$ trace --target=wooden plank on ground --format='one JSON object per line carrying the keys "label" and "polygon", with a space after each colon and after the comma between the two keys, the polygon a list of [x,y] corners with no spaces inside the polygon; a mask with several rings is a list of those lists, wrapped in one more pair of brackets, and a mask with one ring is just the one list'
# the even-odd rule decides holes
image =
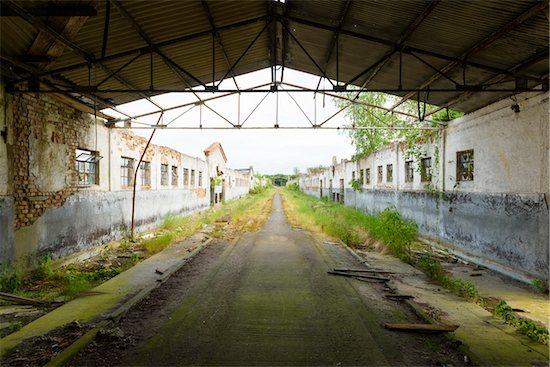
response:
{"label": "wooden plank on ground", "polygon": [[334,271],[339,272],[352,272],[367,273],[371,273],[390,274],[394,274],[394,272],[384,270],[372,269],[353,269],[339,268],[335,268]]}
{"label": "wooden plank on ground", "polygon": [[356,274],[345,272],[328,271],[327,273],[333,275],[338,275],[347,277],[360,278],[376,280],[383,281],[387,281],[391,280],[389,278],[373,276]]}
{"label": "wooden plank on ground", "polygon": [[391,330],[409,331],[424,332],[434,333],[443,332],[453,332],[460,326],[456,325],[432,324],[426,324],[404,323],[385,323],[384,327]]}
{"label": "wooden plank on ground", "polygon": [[0,292],[0,299],[1,299],[19,304],[31,305],[34,306],[46,306],[52,303],[46,301],[36,300],[7,293],[3,292]]}

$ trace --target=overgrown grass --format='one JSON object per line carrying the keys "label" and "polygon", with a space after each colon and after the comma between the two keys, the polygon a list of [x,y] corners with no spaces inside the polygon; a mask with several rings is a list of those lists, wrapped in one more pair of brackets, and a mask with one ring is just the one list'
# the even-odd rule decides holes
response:
{"label": "overgrown grass", "polygon": [[417,226],[413,221],[405,220],[393,206],[387,208],[383,211],[373,215],[369,215],[348,207],[322,199],[318,199],[294,190],[282,190],[285,201],[285,210],[292,224],[314,231],[321,231],[342,241],[352,247],[361,247],[372,238],[381,241],[391,252],[396,257],[422,270],[431,279],[457,294],[478,303],[483,306],[484,302],[474,283],[454,278],[447,274],[442,267],[438,259],[428,254],[420,257],[412,255],[412,247],[417,245]]}
{"label": "overgrown grass", "polygon": [[518,317],[510,306],[502,299],[495,307],[495,315],[499,317],[509,324],[515,327],[520,332],[533,340],[543,344],[548,344],[549,336],[549,332],[547,328],[543,326],[540,326],[529,320]]}
{"label": "overgrown grass", "polygon": [[414,222],[403,219],[395,207],[390,207],[383,211],[374,215],[368,215],[357,210],[323,199],[318,199],[291,189],[281,190],[285,203],[285,209],[287,216],[292,224],[313,231],[322,231],[331,236],[337,238],[351,247],[362,247],[373,239],[381,241],[388,247],[393,254],[406,261],[410,256],[410,246],[417,237],[417,227]]}
{"label": "overgrown grass", "polygon": [[67,300],[77,297],[81,293],[98,285],[137,264],[143,258],[161,251],[172,244],[192,235],[206,225],[216,225],[211,233],[217,237],[227,237],[245,230],[253,230],[259,228],[268,217],[271,207],[271,200],[274,190],[268,186],[253,195],[248,195],[240,199],[231,201],[197,214],[184,217],[166,217],[160,227],[150,232],[153,237],[133,242],[126,238],[103,246],[101,253],[86,264],[80,263],[62,267],[55,267],[50,254],[44,254],[41,258],[38,267],[33,271],[23,276],[4,263],[0,263],[0,291],[9,293],[13,293],[32,298],[52,300],[62,297]]}
{"label": "overgrown grass", "polygon": [[244,230],[254,230],[260,227],[267,218],[271,207],[271,199],[275,190],[270,186],[262,186],[261,188],[250,194],[244,197],[224,203],[222,205],[191,216],[181,217],[169,216],[164,219],[162,224],[156,232],[155,237],[141,241],[142,247],[151,254],[156,253],[171,245],[188,237],[205,226],[215,224],[217,221],[226,219],[222,222],[227,223],[223,230],[216,228],[212,231],[213,237],[223,237],[224,234],[229,234]]}

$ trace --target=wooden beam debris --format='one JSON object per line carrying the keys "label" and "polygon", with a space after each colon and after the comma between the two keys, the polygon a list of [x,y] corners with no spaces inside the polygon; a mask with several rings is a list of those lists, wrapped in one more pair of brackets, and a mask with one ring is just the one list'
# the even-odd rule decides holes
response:
{"label": "wooden beam debris", "polygon": [[395,323],[397,324],[389,323],[385,323],[384,326],[385,328],[390,330],[409,331],[421,332],[432,333],[449,332],[453,332],[460,326],[456,325],[432,324],[426,324],[404,323]]}
{"label": "wooden beam debris", "polygon": [[342,276],[355,278],[368,279],[382,281],[388,281],[391,279],[384,277],[372,276],[368,275],[352,274],[354,273],[345,272],[329,271],[326,273],[333,275],[338,275]]}
{"label": "wooden beam debris", "polygon": [[369,273],[389,274],[394,274],[394,272],[384,270],[374,269],[356,269],[338,268],[334,268],[336,269],[332,269],[336,272],[350,272]]}
{"label": "wooden beam debris", "polygon": [[37,300],[19,296],[17,296],[13,294],[2,292],[0,292],[0,299],[19,304],[29,305],[33,306],[44,307],[50,306],[54,304],[58,304],[63,302],[52,302],[40,300]]}

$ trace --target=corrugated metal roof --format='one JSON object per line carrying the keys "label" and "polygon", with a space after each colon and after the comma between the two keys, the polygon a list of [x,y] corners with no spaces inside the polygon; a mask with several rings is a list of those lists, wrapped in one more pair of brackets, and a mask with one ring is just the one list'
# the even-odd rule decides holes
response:
{"label": "corrugated metal roof", "polygon": [[[331,54],[326,70],[328,77],[336,79],[336,56],[329,48],[345,11],[339,39],[339,76],[341,81],[347,82],[388,53],[407,29],[430,4],[430,0],[353,0],[348,5],[347,0],[289,0],[283,5],[269,1],[220,1],[208,0],[206,4],[219,33],[226,57],[217,43],[215,49],[215,78],[221,78],[260,32],[271,15],[288,16],[286,23],[291,31],[322,69],[325,65],[327,55]],[[119,2],[151,41],[158,44],[162,53],[204,83],[212,82],[212,43],[211,26],[206,8],[200,0],[186,1],[125,1]],[[439,2],[402,45],[456,58],[536,5],[535,1],[525,0],[444,0]],[[490,67],[508,70],[549,48],[548,19],[544,12],[539,12],[500,37],[483,49],[470,54],[466,60]],[[287,44],[283,45],[282,27],[278,26],[275,34],[271,26],[258,39],[234,70],[236,75],[266,67],[271,64],[271,40],[275,37],[279,64],[283,48],[285,66],[318,75],[322,74],[292,37],[287,37]],[[106,59],[92,68],[92,85],[107,77],[104,67],[111,71],[117,70],[148,45],[113,3],[111,10]],[[38,28],[19,17],[0,17],[0,53],[12,60],[19,60],[26,55],[38,34]],[[104,2],[82,1],[97,6],[97,16],[91,16],[76,34],[69,37],[71,41],[98,59],[100,55],[106,10]],[[58,75],[80,86],[88,86],[88,70],[82,57],[66,49],[46,70],[60,69]],[[404,89],[421,87],[436,71],[409,55],[403,54],[402,81]],[[137,89],[148,89],[150,85],[150,56],[146,54],[122,70],[118,77]],[[155,54],[153,58],[154,88],[183,88],[187,86],[165,60]],[[382,89],[397,88],[399,69],[398,55],[394,55],[375,76],[369,87]],[[469,97],[452,106],[467,113],[511,93],[474,94]],[[498,74],[468,65],[465,73],[468,84],[480,83],[494,78]],[[520,76],[542,77],[548,75],[548,53],[546,57],[518,72]],[[461,91],[430,94],[430,104],[444,104],[465,94]],[[97,93],[119,104],[142,98],[138,93]],[[42,17],[52,27],[61,33],[68,17]],[[422,58],[438,69],[447,65],[449,60],[422,54]],[[124,83],[112,78],[100,87],[104,89],[129,89]],[[454,83],[442,77],[431,84],[430,88],[454,88]],[[462,69],[456,68],[446,74],[451,78],[462,82]],[[365,74],[353,84],[361,85],[369,74]],[[188,75],[183,76],[191,85],[199,84]],[[22,6],[30,6],[40,2],[21,2]],[[15,69],[24,77],[26,72]],[[70,3],[59,0],[55,4]],[[33,64],[35,68],[46,64]]]}

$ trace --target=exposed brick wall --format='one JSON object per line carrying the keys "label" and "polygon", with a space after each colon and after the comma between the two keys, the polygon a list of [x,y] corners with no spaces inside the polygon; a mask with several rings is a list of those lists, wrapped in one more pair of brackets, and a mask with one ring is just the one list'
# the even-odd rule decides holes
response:
{"label": "exposed brick wall", "polygon": [[[75,152],[79,141],[86,133],[93,122],[88,114],[70,107],[50,96],[37,94],[15,94],[13,101],[13,128],[14,144],[11,148],[13,164],[13,182],[15,205],[15,229],[33,224],[44,212],[48,208],[61,206],[67,198],[75,192],[78,181],[75,165]],[[68,154],[66,167],[58,168],[65,171],[65,184],[62,189],[54,191],[44,191],[40,189],[40,180],[49,173],[43,172],[37,177],[31,173],[31,165],[44,153],[40,148],[47,144],[54,148],[66,146]],[[45,125],[53,126],[53,129],[44,129]]]}

